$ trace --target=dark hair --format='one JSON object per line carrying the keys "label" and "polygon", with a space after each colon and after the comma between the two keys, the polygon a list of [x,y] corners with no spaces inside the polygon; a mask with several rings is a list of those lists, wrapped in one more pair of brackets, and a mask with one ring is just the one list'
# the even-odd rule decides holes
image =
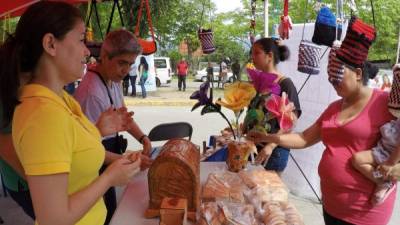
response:
{"label": "dark hair", "polygon": [[273,54],[274,61],[274,65],[278,64],[279,62],[284,61],[289,58],[290,54],[290,52],[289,48],[285,45],[280,45],[278,40],[271,38],[261,38],[254,43],[254,45],[259,45],[264,51],[266,53],[272,52]]}
{"label": "dark hair", "polygon": [[374,65],[370,62],[369,61],[365,61],[363,64],[362,73],[363,84],[366,85],[368,84],[369,79],[374,79],[378,73],[379,69],[378,67]]}
{"label": "dark hair", "polygon": [[34,70],[43,52],[42,40],[45,34],[49,33],[53,34],[55,38],[62,40],[69,31],[72,30],[78,20],[83,20],[79,10],[75,7],[65,2],[47,1],[41,1],[30,6],[21,17],[17,25],[16,30],[14,35],[9,35],[7,39],[0,48],[0,103],[2,104],[3,116],[3,124],[0,126],[7,126],[11,121],[14,110],[17,104],[19,104],[18,97],[18,90],[20,86],[20,77],[21,73],[29,73]]}
{"label": "dark hair", "polygon": [[140,63],[139,68],[142,64],[144,68],[145,71],[146,69],[146,72],[149,68],[148,64],[144,56],[143,55],[140,59]]}

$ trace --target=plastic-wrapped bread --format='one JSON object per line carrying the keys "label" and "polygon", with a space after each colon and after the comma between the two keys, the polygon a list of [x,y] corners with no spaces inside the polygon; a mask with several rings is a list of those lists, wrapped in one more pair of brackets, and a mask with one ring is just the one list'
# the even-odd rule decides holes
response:
{"label": "plastic-wrapped bread", "polygon": [[276,172],[272,171],[267,171],[263,168],[256,167],[258,168],[255,169],[244,171],[239,172],[239,176],[247,186],[251,189],[257,186],[266,186],[279,187],[286,188],[285,184],[283,183],[281,179],[277,174]]}
{"label": "plastic-wrapped bread", "polygon": [[218,204],[222,209],[226,218],[224,225],[257,225],[257,222],[254,216],[254,208],[252,205],[237,203],[228,202],[224,201],[219,201]]}
{"label": "plastic-wrapped bread", "polygon": [[245,187],[246,188],[243,184],[241,179],[235,173],[227,172],[222,172],[220,173],[211,173],[208,177],[206,183],[203,185],[202,194],[201,196],[203,201],[207,201],[226,200],[234,202],[238,202],[243,203],[244,199],[243,192]]}
{"label": "plastic-wrapped bread", "polygon": [[223,225],[226,219],[221,208],[218,206],[216,202],[206,202],[201,204],[200,209],[200,218],[197,224],[200,225]]}
{"label": "plastic-wrapped bread", "polygon": [[301,216],[296,209],[291,203],[279,202],[270,202],[264,205],[264,211],[265,213],[263,219],[265,225],[304,225],[303,221]]}
{"label": "plastic-wrapped bread", "polygon": [[278,205],[266,204],[264,208],[265,209],[265,213],[264,218],[263,220],[265,225],[286,225],[286,219],[285,214],[281,209],[279,203]]}
{"label": "plastic-wrapped bread", "polygon": [[286,222],[287,224],[292,225],[304,225],[304,223],[302,217],[294,206],[290,203],[289,203],[285,206],[287,207],[283,207],[284,213],[285,211]]}

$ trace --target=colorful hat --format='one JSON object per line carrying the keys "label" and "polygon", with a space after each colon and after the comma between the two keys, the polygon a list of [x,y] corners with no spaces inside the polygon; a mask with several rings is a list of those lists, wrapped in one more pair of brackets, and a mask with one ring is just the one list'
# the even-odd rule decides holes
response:
{"label": "colorful hat", "polygon": [[368,51],[371,45],[376,37],[376,32],[375,28],[365,23],[357,17],[353,16],[350,21],[347,31],[346,36],[340,48],[336,53],[337,57],[346,64],[355,68],[362,68],[364,62],[368,56]]}
{"label": "colorful hat", "polygon": [[344,63],[339,60],[336,56],[336,51],[340,48],[341,44],[341,42],[336,40],[333,44],[329,54],[328,67],[327,66],[328,78],[329,82],[335,85],[339,84],[343,79],[344,73]]}
{"label": "colorful hat", "polygon": [[394,117],[400,118],[400,64],[395,64],[393,68],[393,82],[390,93],[389,98],[388,106],[389,110]]}

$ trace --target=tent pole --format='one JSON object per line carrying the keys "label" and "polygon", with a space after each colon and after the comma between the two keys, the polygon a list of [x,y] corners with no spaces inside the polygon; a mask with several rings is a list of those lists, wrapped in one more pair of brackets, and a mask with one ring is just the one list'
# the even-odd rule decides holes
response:
{"label": "tent pole", "polygon": [[268,27],[269,29],[268,13],[269,15],[268,8],[268,2],[269,2],[268,0],[264,0],[264,37],[268,37],[269,36],[268,31],[269,33]]}
{"label": "tent pole", "polygon": [[399,59],[400,47],[400,25],[399,27],[399,31],[398,40],[398,44],[396,58],[396,63],[395,61],[396,64],[399,63]]}

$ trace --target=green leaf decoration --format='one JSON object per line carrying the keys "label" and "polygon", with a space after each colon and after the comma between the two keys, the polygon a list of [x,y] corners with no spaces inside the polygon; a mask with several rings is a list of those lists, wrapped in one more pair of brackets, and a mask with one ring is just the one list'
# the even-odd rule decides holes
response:
{"label": "green leaf decoration", "polygon": [[195,111],[194,110],[201,106],[201,104],[202,103],[198,102],[192,107],[191,111]]}
{"label": "green leaf decoration", "polygon": [[219,112],[219,109],[216,107],[214,106],[216,105],[208,104],[206,105],[205,105],[201,111],[201,115],[203,115],[207,113],[212,113]]}
{"label": "green leaf decoration", "polygon": [[265,124],[265,129],[268,134],[271,130],[271,125],[268,123]]}

